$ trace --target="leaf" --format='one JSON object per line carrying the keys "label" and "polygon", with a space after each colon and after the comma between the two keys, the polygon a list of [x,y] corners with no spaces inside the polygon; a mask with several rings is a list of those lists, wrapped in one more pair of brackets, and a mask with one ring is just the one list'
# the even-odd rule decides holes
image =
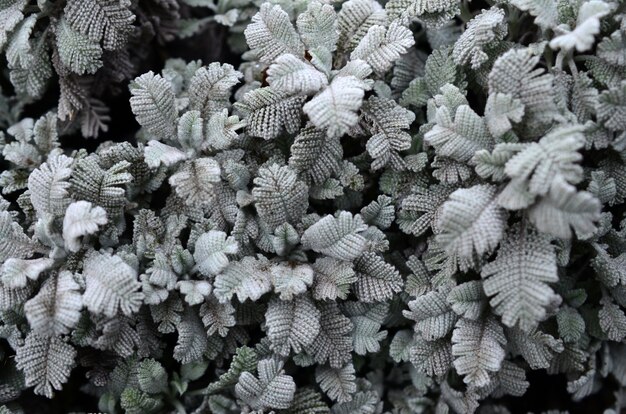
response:
{"label": "leaf", "polygon": [[490,303],[496,314],[501,315],[503,324],[509,327],[517,325],[523,330],[528,332],[537,326],[539,322],[545,319],[548,306],[554,301],[557,296],[547,283],[558,281],[556,259],[554,248],[550,243],[550,238],[533,230],[521,226],[517,226],[511,229],[499,250],[495,260],[485,265],[481,273],[485,292],[488,296],[492,297]]}
{"label": "leaf", "polygon": [[176,173],[171,176],[168,181],[185,204],[192,206],[205,206],[211,202],[215,196],[214,185],[220,182],[220,175],[221,171],[219,163],[212,158],[197,158],[192,161],[188,161],[183,164]]}
{"label": "leaf", "polygon": [[202,317],[202,321],[207,330],[207,335],[211,336],[217,333],[222,337],[226,337],[230,329],[236,325],[235,314],[235,308],[229,303],[220,303],[213,295],[204,302],[200,308],[200,316]]}
{"label": "leaf", "polygon": [[83,272],[86,282],[86,289],[83,296],[83,302],[89,311],[97,314],[101,314],[111,317],[115,316],[119,309],[126,315],[130,316],[139,310],[144,296],[139,290],[141,286],[137,279],[137,272],[118,256],[105,253],[92,252],[84,261]]}
{"label": "leaf", "polygon": [[483,49],[488,48],[505,37],[508,31],[504,11],[499,8],[492,7],[491,9],[484,10],[479,14],[467,23],[466,29],[454,45],[453,54],[455,62],[459,65],[464,65],[471,62],[471,69],[477,69],[488,61],[489,57]]}
{"label": "leaf", "polygon": [[175,97],[173,88],[170,82],[159,75],[150,71],[136,78],[130,85],[131,98],[130,99],[131,108],[138,122],[152,134],[164,139],[172,137],[175,133],[175,129],[177,113],[175,106]]}
{"label": "leaf", "polygon": [[347,298],[351,284],[357,281],[357,277],[350,263],[327,257],[317,258],[312,266],[314,271],[313,292],[313,297],[317,300],[324,300],[328,299],[332,300],[343,299]]}
{"label": "leaf", "polygon": [[207,281],[189,280],[182,280],[177,282],[176,287],[184,297],[185,302],[192,306],[199,304],[204,302],[211,292],[212,288],[211,284]]}
{"label": "leaf", "polygon": [[596,104],[596,108],[598,120],[603,125],[610,130],[617,131],[626,129],[626,121],[624,120],[626,117],[626,81],[623,81],[618,87],[614,87],[604,91],[600,94]]}
{"label": "leaf", "polygon": [[190,109],[199,111],[201,116],[205,119],[209,119],[215,114],[230,106],[230,99],[232,87],[239,83],[239,79],[243,77],[242,73],[236,71],[232,65],[213,62],[207,66],[197,69],[190,81],[189,88],[189,105]]}
{"label": "leaf", "polygon": [[559,15],[557,5],[558,7],[558,2],[554,0],[511,0],[511,3],[515,6],[524,11],[528,11],[532,15],[537,17],[533,21],[544,30],[551,28],[557,25]]}
{"label": "leaf", "polygon": [[168,383],[167,381],[168,377],[167,373],[161,364],[161,363],[153,359],[145,359],[139,363],[137,370],[137,376],[140,389],[145,392],[151,394],[157,394],[163,392],[167,392],[168,388]]}
{"label": "leaf", "polygon": [[[510,187],[526,189],[531,195],[544,195],[550,192],[558,193],[566,183],[573,184],[579,183],[583,177],[582,167],[576,164],[583,156],[577,151],[584,146],[584,138],[581,127],[577,125],[557,127],[537,142],[529,144],[510,159],[505,166],[505,172],[512,180]],[[526,207],[526,205],[509,202],[508,198],[500,195],[500,203],[507,208],[516,209]],[[514,148],[512,144],[506,148]],[[505,146],[508,144],[499,144]]]}
{"label": "leaf", "polygon": [[301,264],[297,265],[289,263],[281,263],[272,267],[271,274],[272,283],[281,300],[292,300],[294,296],[303,293],[307,291],[307,287],[311,285],[313,281],[313,269],[308,264]]}
{"label": "leaf", "polygon": [[202,357],[208,347],[208,343],[207,336],[202,323],[195,310],[187,308],[180,323],[177,325],[178,335],[177,343],[174,349],[173,356],[176,361],[185,364],[202,360]]}
{"label": "leaf", "polygon": [[99,42],[103,39],[103,48],[106,50],[116,50],[124,46],[133,30],[132,24],[135,19],[135,17],[127,7],[131,5],[128,2],[116,0],[69,0],[64,10],[67,19],[73,29],[87,36],[91,40],[95,42]]}
{"label": "leaf", "polygon": [[325,216],[305,231],[302,237],[301,242],[304,248],[313,250],[317,252],[340,260],[351,261],[360,255],[365,249],[367,241],[360,233],[368,229],[358,214],[353,217],[351,213],[345,211],[341,211],[337,218],[330,215]]}
{"label": "leaf", "polygon": [[335,302],[320,302],[317,308],[321,311],[320,324],[320,332],[310,345],[307,348],[307,352],[311,354],[316,362],[320,364],[328,363],[332,368],[339,368],[352,358],[351,353],[353,349],[352,340],[349,334],[353,330],[353,325],[350,320],[341,313]]}
{"label": "leaf", "polygon": [[360,300],[366,303],[389,300],[397,293],[401,291],[403,287],[403,281],[397,269],[393,266],[384,261],[381,257],[374,253],[368,252],[357,258],[355,262],[355,269],[357,280],[354,289],[355,293]]}
{"label": "leaf", "polygon": [[388,71],[401,55],[406,53],[408,49],[415,44],[412,32],[406,27],[400,24],[399,21],[392,21],[388,28],[376,25],[370,27],[366,34],[361,40],[350,56],[351,60],[361,59],[367,62],[378,74],[382,74]]}
{"label": "leaf", "polygon": [[602,306],[598,314],[598,318],[601,329],[607,336],[609,340],[620,342],[626,337],[626,316],[621,308],[609,299],[604,299],[602,305]]}
{"label": "leaf", "polygon": [[187,154],[174,147],[167,145],[155,140],[150,140],[144,148],[144,161],[149,167],[155,169],[162,165],[168,167],[176,164],[181,161],[187,159]]}
{"label": "leaf", "polygon": [[98,206],[93,206],[88,202],[83,200],[71,203],[66,210],[63,222],[63,237],[66,247],[70,251],[75,252],[79,251],[82,246],[80,237],[96,233],[99,226],[104,226],[107,222],[106,211],[102,208]]}
{"label": "leaf", "polygon": [[525,110],[524,106],[520,100],[512,97],[510,94],[501,93],[489,94],[485,109],[485,116],[486,124],[491,134],[496,138],[500,138],[507,132],[511,130],[513,126],[511,122],[519,123],[522,120]]}
{"label": "leaf", "polygon": [[327,77],[312,66],[299,58],[291,54],[283,54],[277,58],[267,71],[269,85],[275,89],[289,94],[296,93],[312,94],[318,91],[329,83]]}
{"label": "leaf", "polygon": [[568,306],[565,306],[557,312],[556,318],[558,326],[559,335],[565,343],[576,343],[585,332],[586,325],[584,319],[576,309]]}
{"label": "leaf", "polygon": [[291,350],[298,354],[305,347],[311,345],[319,333],[320,329],[320,311],[316,308],[311,299],[306,296],[300,295],[289,301],[274,299],[270,301],[265,316],[266,327],[271,349],[279,355],[289,356]]}
{"label": "leaf", "polygon": [[611,7],[602,1],[592,0],[583,3],[580,7],[575,28],[571,31],[564,29],[564,33],[559,36],[554,37],[549,44],[552,49],[561,49],[565,51],[573,50],[575,47],[578,52],[586,51],[592,48],[595,42],[595,35],[600,32],[600,19],[610,13]]}
{"label": "leaf", "polygon": [[542,69],[534,69],[539,61],[539,56],[534,56],[528,49],[514,49],[503,54],[496,60],[489,75],[488,84],[490,94],[501,93],[510,94],[512,98],[519,99],[525,108],[524,120],[530,123],[535,128],[552,121],[556,113],[555,96],[553,85],[553,76]]}
{"label": "leaf", "polygon": [[338,137],[344,134],[359,121],[357,112],[362,105],[365,92],[369,87],[360,79],[354,76],[349,75],[347,76],[336,76],[332,81],[329,86],[304,105],[302,109],[307,115],[312,123],[318,128],[326,131],[327,135],[331,138]]}
{"label": "leaf", "polygon": [[280,225],[286,222],[294,225],[300,222],[302,216],[308,207],[308,196],[306,184],[298,180],[294,171],[289,166],[281,166],[277,164],[273,164],[270,166],[259,169],[258,176],[254,180],[255,187],[253,188],[252,193],[256,200],[255,204],[260,217],[268,227],[272,231]]}
{"label": "leaf", "polygon": [[272,408],[281,409],[285,409],[289,408],[294,398],[296,386],[292,378],[284,373],[283,367],[283,363],[275,359],[266,359],[258,361],[258,378],[254,377],[250,372],[242,372],[235,387],[235,393],[241,400],[252,408],[262,410]]}
{"label": "leaf", "polygon": [[580,238],[590,237],[596,230],[595,222],[599,221],[601,207],[599,201],[591,194],[585,191],[576,192],[575,188],[570,186],[563,186],[558,191],[553,191],[528,211],[529,218],[539,231],[548,233],[563,239],[568,239],[572,237],[571,227]]}
{"label": "leaf", "polygon": [[316,381],[329,398],[340,403],[352,401],[352,395],[356,393],[357,388],[354,365],[349,363],[340,368],[333,368],[325,366],[318,366],[315,371],[315,377]]}
{"label": "leaf", "polygon": [[303,13],[299,14],[297,18],[297,28],[301,38],[308,50],[319,48],[324,48],[330,52],[332,52],[336,49],[336,45],[338,38],[337,19],[337,15],[332,5],[328,4],[323,4],[319,1],[311,1],[308,5],[307,10]]}
{"label": "leaf", "polygon": [[461,105],[457,109],[453,119],[447,107],[443,106],[438,109],[435,117],[436,121],[436,125],[424,135],[424,141],[435,148],[437,155],[448,157],[461,162],[467,162],[474,156],[475,152],[484,149],[491,149],[492,143],[492,139],[488,133],[486,126],[482,118],[475,113],[468,105]]}
{"label": "leaf", "polygon": [[483,387],[490,383],[489,374],[500,370],[505,354],[506,339],[502,328],[494,318],[486,318],[480,322],[467,319],[461,319],[455,328],[452,337],[452,354],[454,358],[454,367],[459,374],[464,376],[464,382],[470,386]]}
{"label": "leaf", "polygon": [[537,369],[548,368],[555,354],[562,352],[564,348],[562,341],[556,339],[550,335],[537,330],[527,333],[518,329],[507,330],[507,336],[511,350],[515,354],[521,354],[528,363],[531,369]]}
{"label": "leaf", "polygon": [[367,151],[374,160],[372,163],[372,170],[380,169],[386,165],[401,169],[404,167],[405,163],[401,158],[399,152],[410,149],[411,143],[411,137],[408,130],[415,117],[413,113],[399,106],[396,102],[391,99],[384,99],[373,96],[367,102],[362,109],[365,116],[372,125],[371,131],[373,134],[369,139],[366,145]]}
{"label": "leaf", "polygon": [[288,14],[278,5],[273,6],[269,3],[265,3],[261,5],[258,13],[253,16],[251,22],[246,28],[244,32],[249,46],[253,54],[263,63],[270,63],[277,57],[286,53],[290,53],[299,56],[304,56],[304,47],[298,35],[290,22]]}
{"label": "leaf", "polygon": [[228,301],[236,294],[239,301],[244,302],[247,298],[256,301],[263,295],[271,290],[271,279],[270,268],[271,266],[265,258],[258,259],[248,256],[237,262],[231,262],[223,272],[217,275],[215,279],[213,292],[218,299],[223,303]]}
{"label": "leaf", "polygon": [[389,305],[385,303],[370,304],[359,302],[345,302],[342,307],[343,311],[348,315],[354,327],[352,331],[352,336],[354,351],[357,355],[364,355],[379,352],[381,348],[380,342],[384,340],[389,333],[385,330],[381,330],[382,325],[385,321],[388,315]]}
{"label": "leaf", "polygon": [[403,232],[417,236],[422,235],[431,228],[435,229],[437,220],[441,213],[441,207],[455,188],[441,185],[434,185],[427,188],[415,187],[409,195],[404,199],[396,221]]}
{"label": "leaf", "polygon": [[199,236],[195,243],[194,257],[198,270],[206,277],[217,275],[227,267],[230,262],[226,254],[232,255],[236,254],[238,250],[238,243],[231,237],[227,237],[226,233],[219,231],[212,230]]}
{"label": "leaf", "polygon": [[18,289],[26,287],[29,279],[32,280],[37,280],[42,272],[50,268],[54,265],[54,260],[49,258],[42,258],[25,260],[12,257],[4,261],[0,270],[2,283],[7,287],[11,289]]}
{"label": "leaf", "polygon": [[477,320],[482,316],[483,311],[486,307],[485,294],[483,290],[483,284],[479,281],[469,281],[456,286],[448,293],[446,300],[450,305],[456,314],[466,319]]}
{"label": "leaf", "polygon": [[392,198],[381,194],[377,199],[361,209],[360,213],[365,223],[376,226],[383,230],[389,228],[395,219],[395,211]]}
{"label": "leaf", "polygon": [[289,167],[300,174],[300,176],[305,178],[307,183],[321,184],[334,174],[338,174],[341,169],[341,163],[343,155],[343,149],[339,139],[328,138],[324,132],[311,126],[307,126],[301,130],[295,138],[290,150]]}
{"label": "leaf", "polygon": [[424,340],[433,341],[444,337],[451,331],[458,318],[446,300],[446,293],[433,290],[424,295],[418,297],[408,303],[409,311],[403,311],[403,315],[408,319],[415,321],[414,329]]}
{"label": "leaf", "polygon": [[37,250],[37,244],[26,235],[20,225],[12,220],[11,214],[7,211],[0,211],[0,261],[4,262],[8,259],[13,259],[29,257]]}
{"label": "leaf", "polygon": [[212,393],[237,383],[240,376],[243,372],[250,372],[255,371],[258,363],[256,353],[252,348],[245,346],[236,349],[236,352],[227,371],[219,377],[218,381],[212,383],[207,386],[205,393]]}
{"label": "leaf", "polygon": [[74,166],[74,170],[70,179],[72,193],[76,199],[87,201],[102,207],[107,211],[107,215],[109,219],[118,215],[127,202],[124,186],[130,182],[133,177],[128,171],[130,164],[128,161],[119,161],[106,170],[101,167],[94,158],[88,157],[77,161]]}
{"label": "leaf", "polygon": [[54,336],[58,336],[70,333],[70,330],[76,326],[80,318],[80,312],[83,306],[80,290],[80,286],[75,282],[71,273],[67,271],[62,271],[56,276],[51,277],[45,281],[36,296],[25,303],[24,310],[30,326],[34,332],[43,337]]}
{"label": "leaf", "polygon": [[250,91],[245,94],[240,102],[235,103],[235,107],[240,110],[247,120],[247,132],[252,136],[260,137],[267,140],[276,138],[284,131],[290,134],[295,133],[299,130],[301,122],[301,117],[302,105],[307,97],[299,94],[288,94],[270,87],[262,87]]}
{"label": "leaf", "polygon": [[410,350],[410,361],[416,368],[430,376],[442,376],[448,371],[452,364],[452,358],[450,341],[445,339],[441,339],[434,341],[427,341],[416,335]]}
{"label": "leaf", "polygon": [[57,47],[60,60],[73,72],[80,75],[87,74],[94,74],[103,65],[102,58],[102,49],[98,42],[94,42],[85,35],[72,29],[65,19],[62,19],[57,26]]}
{"label": "leaf", "polygon": [[6,44],[10,33],[24,18],[23,10],[28,2],[27,0],[10,0],[2,4],[0,11],[0,50],[2,50]]}
{"label": "leaf", "polygon": [[47,161],[41,165],[30,174],[28,178],[28,185],[30,192],[30,198],[34,208],[41,214],[62,215],[69,204],[69,194],[68,190],[71,184],[66,180],[70,177],[72,171],[71,167],[73,159],[54,151],[49,157]]}
{"label": "leaf", "polygon": [[55,336],[47,337],[40,336],[34,332],[30,332],[26,338],[23,345],[17,349],[15,358],[17,368],[24,372],[25,380],[27,386],[35,386],[34,390],[37,395],[43,395],[51,399],[54,395],[54,390],[58,391],[62,389],[62,385],[68,380],[70,373],[75,364],[76,350],[60,338]]}
{"label": "leaf", "polygon": [[481,255],[492,251],[496,248],[503,236],[506,226],[506,212],[496,204],[496,188],[489,185],[477,185],[467,189],[459,189],[452,193],[444,204],[438,224],[439,232],[436,236],[437,242],[441,244],[448,254],[452,254],[467,259],[471,259],[474,253]]}
{"label": "leaf", "polygon": [[353,50],[367,33],[370,28],[375,25],[384,26],[387,22],[387,17],[385,11],[378,2],[370,0],[349,0],[343,4],[338,14],[338,25],[339,33],[338,46],[341,51],[349,51]]}

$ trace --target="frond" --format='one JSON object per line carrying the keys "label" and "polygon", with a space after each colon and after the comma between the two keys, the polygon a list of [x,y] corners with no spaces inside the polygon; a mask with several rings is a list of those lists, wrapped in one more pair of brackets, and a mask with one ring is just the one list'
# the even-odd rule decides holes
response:
{"label": "frond", "polygon": [[333,368],[325,366],[318,367],[315,372],[315,378],[321,388],[329,398],[340,403],[352,401],[352,395],[356,393],[357,387],[355,380],[355,370],[352,363],[349,363],[340,368]]}
{"label": "frond", "polygon": [[360,59],[366,61],[374,70],[377,74],[383,74],[389,70],[401,55],[405,54],[409,48],[415,44],[412,32],[406,27],[402,25],[397,20],[391,22],[388,28],[383,26],[376,25],[369,28],[366,34],[361,40],[349,57],[353,60]]}
{"label": "frond", "polygon": [[150,133],[160,138],[167,139],[175,134],[177,118],[177,111],[175,107],[175,96],[173,88],[170,82],[159,75],[150,71],[138,77],[130,84],[129,88],[132,95],[130,99],[131,108],[138,122]]}
{"label": "frond", "polygon": [[317,252],[340,260],[351,261],[357,257],[365,250],[367,241],[360,233],[366,230],[367,226],[363,222],[360,215],[356,215],[353,217],[351,213],[343,211],[336,217],[327,215],[306,230],[303,235],[301,241],[304,248],[313,250]]}
{"label": "frond", "polygon": [[105,225],[108,221],[106,215],[106,211],[102,208],[98,206],[93,206],[89,202],[81,200],[73,203],[68,206],[63,221],[63,237],[67,249],[73,252],[77,252],[82,246],[80,238],[84,236],[96,233],[99,227]]}
{"label": "frond", "polygon": [[274,299],[269,303],[267,311],[265,315],[266,327],[272,350],[280,355],[289,356],[291,350],[298,354],[303,348],[312,344],[320,331],[320,321],[321,313],[315,306],[313,302],[308,296],[300,295],[289,301]]}
{"label": "frond", "polygon": [[257,178],[254,179],[255,186],[252,191],[252,194],[255,198],[255,205],[260,217],[271,231],[280,225],[286,222],[294,225],[298,223],[308,207],[308,188],[303,182],[299,181],[295,172],[289,166],[281,166],[277,164],[272,164],[271,166],[262,168],[259,170]]}
{"label": "frond", "polygon": [[499,371],[505,356],[505,350],[506,340],[503,329],[495,319],[488,317],[481,321],[475,321],[467,319],[460,319],[455,328],[452,337],[452,354],[454,358],[454,367],[459,374],[464,376],[464,382],[469,385],[479,387],[486,386],[490,381],[490,373]]}
{"label": "frond", "polygon": [[484,280],[483,285],[486,294],[492,297],[490,304],[496,313],[502,316],[502,322],[509,327],[517,325],[524,331],[529,331],[538,325],[546,316],[546,309],[555,298],[555,294],[548,284],[558,281],[555,250],[550,243],[550,238],[533,230],[519,226],[511,230],[502,244],[494,261],[484,266],[481,275]]}
{"label": "frond", "polygon": [[17,368],[24,372],[25,380],[27,386],[35,386],[34,390],[36,394],[52,398],[55,390],[60,391],[63,385],[68,379],[71,371],[75,364],[76,350],[60,338],[55,336],[45,337],[39,336],[36,332],[31,332],[26,338],[23,345],[17,349],[15,357]]}
{"label": "frond", "polygon": [[504,235],[506,227],[506,212],[496,203],[496,187],[488,185],[479,185],[466,189],[459,189],[452,193],[442,207],[442,213],[439,219],[438,227],[439,231],[436,236],[437,241],[449,254],[453,254],[465,259],[471,259],[474,253],[480,255],[493,251],[497,246]]}
{"label": "frond", "polygon": [[139,292],[141,285],[137,279],[137,272],[117,255],[113,255],[93,252],[86,258],[83,272],[86,282],[86,287],[83,297],[83,302],[90,311],[96,314],[102,314],[112,318],[120,309],[125,315],[130,315],[138,311],[144,297],[143,293]]}
{"label": "frond", "polygon": [[368,85],[360,79],[354,76],[347,75],[345,76],[336,76],[332,81],[329,86],[304,105],[302,109],[307,115],[312,123],[318,128],[326,131],[327,135],[331,138],[339,137],[345,133],[358,122],[358,116],[357,112],[362,104],[365,91],[369,89]]}
{"label": "frond", "polygon": [[235,388],[235,392],[237,396],[253,409],[266,409],[270,408],[283,409],[289,408],[293,402],[296,386],[291,376],[284,374],[283,363],[275,359],[266,359],[258,361],[258,379],[248,371],[241,373]]}
{"label": "frond", "polygon": [[268,63],[272,62],[275,58],[286,53],[290,53],[299,56],[304,56],[304,46],[292,25],[286,12],[278,5],[273,6],[269,3],[265,3],[261,5],[258,13],[253,16],[251,22],[244,31],[248,44],[252,52],[261,62]]}
{"label": "frond", "polygon": [[24,310],[29,323],[34,332],[43,337],[54,336],[58,336],[69,333],[71,329],[76,326],[80,318],[80,311],[83,306],[80,290],[80,286],[76,282],[70,272],[62,271],[58,275],[48,278],[42,286],[36,296],[25,303]]}

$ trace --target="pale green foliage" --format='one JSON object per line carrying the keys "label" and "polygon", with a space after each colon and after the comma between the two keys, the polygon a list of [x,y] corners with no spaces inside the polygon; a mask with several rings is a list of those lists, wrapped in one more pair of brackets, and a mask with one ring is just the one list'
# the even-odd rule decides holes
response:
{"label": "pale green foliage", "polygon": [[212,230],[199,236],[195,243],[194,258],[199,271],[206,276],[216,275],[228,266],[229,260],[227,256],[237,253],[237,242],[231,237],[227,237],[226,233]]}
{"label": "pale green foliage", "polygon": [[310,345],[318,335],[320,327],[320,313],[316,308],[312,301],[306,296],[299,296],[290,301],[276,299],[270,302],[265,316],[268,336],[273,350],[279,354],[284,356],[288,356],[291,350],[297,353],[301,351],[302,347]]}
{"label": "pale green foliage", "polygon": [[83,300],[86,307],[92,312],[112,317],[116,314],[119,308],[124,314],[129,315],[138,310],[144,293],[139,292],[140,285],[137,279],[137,272],[118,256],[94,252],[87,257],[84,267],[84,273],[86,284]]}
{"label": "pale green foliage", "polygon": [[[626,222],[623,205],[626,198],[626,15],[619,1],[501,0],[487,3],[455,0],[350,0],[330,3],[318,1],[110,0],[0,0],[0,50],[9,87],[0,92],[0,152],[2,156],[0,223],[0,403],[17,413],[44,405],[28,397],[64,391],[50,406],[60,410],[94,409],[112,413],[209,412],[217,414],[377,414],[507,412],[513,399],[552,380],[559,403],[569,398],[608,413],[623,410],[623,395],[609,393],[626,383],[624,348],[626,333]],[[227,58],[238,65],[167,58],[197,52],[190,35],[211,59]],[[532,400],[526,409],[545,412],[544,401]],[[102,141],[83,141],[110,126]],[[119,101],[119,92],[129,92],[130,102]],[[140,129],[128,122],[133,113]]]}
{"label": "pale green foliage", "polygon": [[202,206],[210,203],[215,194],[213,190],[213,184],[219,182],[221,169],[218,163],[213,158],[201,158],[184,163],[177,172],[169,178],[169,182],[182,200],[189,205]]}
{"label": "pale green foliage", "polygon": [[349,261],[355,259],[364,251],[367,241],[360,233],[366,230],[367,226],[363,222],[359,214],[354,216],[348,212],[340,212],[339,217],[326,216],[305,231],[302,237],[302,243],[304,247],[337,259]]}
{"label": "pale green foliage", "polygon": [[153,72],[149,72],[135,79],[130,85],[130,89],[132,96],[130,100],[131,107],[139,123],[150,133],[162,138],[168,138],[174,134],[175,128],[174,122],[176,117],[174,94],[170,83],[159,75],[155,75]]}
{"label": "pale green foliage", "polygon": [[352,395],[356,392],[357,388],[355,381],[355,370],[353,365],[350,363],[340,368],[334,368],[323,366],[317,367],[315,374],[316,381],[320,384],[321,389],[331,398],[340,403],[352,401]]}
{"label": "pale green foliage", "polygon": [[37,295],[24,304],[24,310],[29,323],[34,331],[41,336],[56,336],[69,333],[71,328],[74,328],[78,322],[80,317],[80,311],[83,307],[82,298],[79,292],[80,287],[74,279],[72,274],[65,270],[57,275],[48,278],[41,288]]}
{"label": "pale green foliage", "polygon": [[73,30],[71,26],[63,19],[57,28],[57,41],[60,60],[74,72],[78,74],[94,73],[101,67],[102,63],[101,59],[102,53],[102,49],[99,44],[93,41],[83,34]]}
{"label": "pale green foliage", "polygon": [[303,110],[308,116],[311,121],[317,128],[325,130],[330,137],[336,137],[344,134],[357,123],[358,119],[357,111],[361,106],[365,92],[369,87],[364,81],[352,75],[335,77],[328,87],[321,93],[308,102],[303,106]]}
{"label": "pale green foliage", "polygon": [[66,211],[63,221],[63,236],[66,248],[70,251],[75,252],[81,248],[80,237],[88,235],[97,232],[99,226],[105,225],[107,222],[106,211],[102,208],[98,206],[92,206],[91,203],[84,201],[78,201],[69,205]]}
{"label": "pale green foliage", "polygon": [[437,235],[437,240],[447,252],[461,258],[470,259],[475,253],[479,255],[493,251],[503,237],[506,226],[506,212],[497,205],[495,197],[496,193],[495,187],[487,185],[481,185],[465,189],[457,190],[450,195],[448,201],[444,203],[438,225],[439,231]]}
{"label": "pale green foliage", "polygon": [[558,281],[555,252],[549,238],[530,229],[522,227],[510,231],[506,240],[500,248],[494,261],[484,266],[481,275],[484,280],[483,285],[486,294],[492,297],[490,303],[496,313],[502,316],[502,322],[507,326],[512,327],[517,325],[526,332],[530,330],[546,317],[546,309],[555,299],[555,292],[546,284]]}
{"label": "pale green foliage", "polygon": [[502,327],[492,318],[486,318],[481,321],[474,321],[467,319],[461,319],[455,327],[452,337],[452,354],[454,358],[454,366],[458,373],[464,375],[463,382],[476,387],[483,387],[490,382],[489,373],[498,371],[505,356],[504,346],[506,341]]}
{"label": "pale green foliage", "polygon": [[486,62],[489,58],[482,48],[486,48],[503,39],[507,32],[507,27],[504,23],[504,10],[497,8],[493,8],[484,11],[477,16],[468,23],[465,31],[454,45],[453,55],[454,59],[457,64],[464,64],[471,63],[472,68],[476,69]]}
{"label": "pale green foliage", "polygon": [[248,44],[253,52],[260,61],[265,62],[271,62],[277,57],[286,53],[291,53],[301,57],[305,51],[298,35],[292,25],[286,12],[281,9],[278,5],[273,6],[269,3],[264,3],[261,7],[259,13],[254,16],[250,25],[246,28],[245,33]]}
{"label": "pale green foliage", "polygon": [[267,168],[263,168],[259,171],[259,175],[254,181],[255,186],[251,192],[256,201],[255,205],[260,217],[271,230],[284,223],[297,224],[308,207],[307,192],[307,186],[302,182],[298,180],[296,174],[287,166],[281,166],[274,164]]}
{"label": "pale green foliage", "polygon": [[43,337],[33,332],[26,337],[23,345],[16,350],[16,364],[18,368],[24,371],[26,385],[33,386],[36,393],[51,398],[54,394],[54,390],[61,390],[62,384],[67,381],[70,372],[75,363],[76,351],[73,347],[65,342],[60,338],[55,336],[47,337]]}
{"label": "pale green foliage", "polygon": [[235,389],[237,396],[255,409],[277,408],[282,409],[288,408],[293,400],[296,387],[292,378],[284,373],[282,369],[283,364],[275,359],[266,359],[258,361],[258,378],[254,377],[250,372],[243,372],[240,376]]}
{"label": "pale green foliage", "polygon": [[378,73],[382,74],[389,70],[395,61],[411,47],[414,43],[413,36],[410,30],[398,23],[398,21],[393,21],[388,28],[376,25],[369,28],[366,34],[361,40],[349,57],[353,60],[360,59],[365,61]]}

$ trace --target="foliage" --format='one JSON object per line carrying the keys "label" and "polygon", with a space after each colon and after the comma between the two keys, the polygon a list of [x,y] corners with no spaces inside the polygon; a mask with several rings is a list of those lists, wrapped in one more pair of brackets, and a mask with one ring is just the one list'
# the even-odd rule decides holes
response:
{"label": "foliage", "polygon": [[[549,381],[562,388],[559,410],[622,412],[626,373],[626,4],[616,1],[503,0],[483,2],[449,0],[243,1],[219,0],[0,0],[0,44],[10,95],[0,94],[0,189],[0,362],[0,412],[45,412],[36,404],[60,406],[81,395],[63,410],[139,413],[312,414],[506,413],[520,411],[510,402]],[[231,51],[241,60],[228,63],[173,59],[164,43],[177,38],[184,45],[218,23]],[[125,136],[83,144],[109,124],[125,130]],[[126,108],[109,107],[108,98],[128,86]],[[542,400],[524,404],[526,411],[547,412],[557,405]],[[135,131],[115,113],[132,112],[140,129]]]}

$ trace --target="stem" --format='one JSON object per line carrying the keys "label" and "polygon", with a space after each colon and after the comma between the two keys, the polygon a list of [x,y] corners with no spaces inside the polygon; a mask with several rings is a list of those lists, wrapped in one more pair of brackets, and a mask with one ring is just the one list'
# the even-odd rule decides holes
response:
{"label": "stem", "polygon": [[183,406],[181,402],[176,399],[170,399],[170,403],[176,408],[176,412],[180,414],[187,414],[186,411],[185,407]]}

